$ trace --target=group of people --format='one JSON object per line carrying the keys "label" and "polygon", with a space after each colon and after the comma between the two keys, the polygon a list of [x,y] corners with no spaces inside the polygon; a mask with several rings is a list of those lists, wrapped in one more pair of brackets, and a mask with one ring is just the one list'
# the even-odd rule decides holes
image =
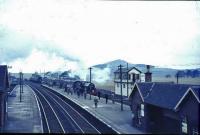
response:
{"label": "group of people", "polygon": [[[97,108],[98,101],[99,99],[100,101],[101,97],[103,97],[102,93],[99,91],[97,93],[98,99],[96,98],[94,99],[95,107]],[[78,89],[73,91],[75,92],[75,94],[76,92],[79,99],[80,95],[83,95],[86,100],[87,92],[88,91],[84,91],[82,94]],[[69,93],[67,94],[71,93],[72,96],[73,92],[71,88],[66,86],[65,87],[65,92]],[[105,97],[106,105],[108,103],[108,99],[109,95],[108,94],[104,94],[104,99]],[[113,93],[111,98],[114,104],[114,95]],[[91,98],[91,93],[90,95],[90,100]]]}

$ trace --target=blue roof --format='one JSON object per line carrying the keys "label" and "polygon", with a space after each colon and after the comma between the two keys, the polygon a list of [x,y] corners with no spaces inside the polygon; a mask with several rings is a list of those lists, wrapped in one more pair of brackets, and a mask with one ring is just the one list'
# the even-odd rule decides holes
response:
{"label": "blue roof", "polygon": [[150,82],[148,83],[137,83],[137,85],[139,88],[143,98],[146,97],[150,89],[153,85],[155,83]]}
{"label": "blue roof", "polygon": [[160,107],[170,109],[174,109],[174,108],[183,96],[188,89],[191,88],[192,88],[196,95],[199,97],[200,86],[195,86],[194,88],[194,85],[181,84],[165,83],[161,83],[153,82],[155,83],[150,82],[152,83],[137,83],[137,85],[141,93],[145,103],[146,103]]}
{"label": "blue roof", "polygon": [[165,108],[172,109],[176,106],[179,101],[183,96],[188,89],[189,87],[189,85],[172,84],[155,84],[152,91],[149,94],[148,98],[145,99],[145,102],[150,104]]}
{"label": "blue roof", "polygon": [[198,99],[199,101],[200,99],[200,86],[193,86],[191,87]]}

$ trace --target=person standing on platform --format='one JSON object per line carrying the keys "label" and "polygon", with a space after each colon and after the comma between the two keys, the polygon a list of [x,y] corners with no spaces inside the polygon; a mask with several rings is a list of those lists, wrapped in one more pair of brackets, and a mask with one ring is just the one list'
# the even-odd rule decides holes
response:
{"label": "person standing on platform", "polygon": [[98,91],[98,97],[100,101],[100,99],[101,93]]}
{"label": "person standing on platform", "polygon": [[105,93],[106,105],[108,100],[108,95],[106,94]]}

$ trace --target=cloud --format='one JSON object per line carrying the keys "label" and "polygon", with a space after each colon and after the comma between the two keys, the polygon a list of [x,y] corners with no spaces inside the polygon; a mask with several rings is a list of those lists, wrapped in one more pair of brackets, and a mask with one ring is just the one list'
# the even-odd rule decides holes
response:
{"label": "cloud", "polygon": [[[67,0],[9,0],[9,2],[2,1],[3,6],[0,7],[0,26],[6,29],[2,33],[0,29],[0,42],[1,48],[0,52],[3,56],[0,61],[13,61],[27,57],[31,54],[33,49],[38,50],[46,54],[55,54],[58,58],[62,57],[66,60],[73,61],[79,63],[81,68],[86,67],[116,59],[123,59],[135,63],[141,63],[155,65],[166,65],[171,66],[174,64],[181,64],[196,63],[199,57],[198,52],[192,49],[194,37],[200,39],[198,35],[200,30],[198,2],[136,2],[119,2],[113,1],[109,2],[81,0],[73,1]],[[199,50],[199,46],[195,45],[196,50]]]}
{"label": "cloud", "polygon": [[35,40],[10,30],[2,27],[0,27],[0,53],[1,55],[0,60],[0,64],[7,64],[13,67],[13,69],[11,69],[11,72],[17,72],[21,69],[25,72],[29,72],[42,71],[43,73],[43,70],[50,71],[54,71],[58,70],[63,71],[67,69],[75,69],[79,66],[78,65],[82,64],[81,60],[76,57],[69,54],[64,50],[60,47],[53,44],[47,41],[43,40]]}
{"label": "cloud", "polygon": [[37,71],[38,72],[45,72],[49,71],[53,72],[58,71],[65,71],[71,69],[75,70],[78,66],[80,64],[76,61],[72,61],[60,56],[55,53],[52,53],[44,52],[41,50],[33,49],[28,57],[24,58],[18,58],[7,64],[12,66],[11,72],[19,72],[21,69],[23,72],[27,72],[32,73]]}
{"label": "cloud", "polygon": [[0,62],[5,62],[5,61],[9,62],[18,58],[26,58],[31,53],[33,49],[35,49],[48,53],[54,53],[59,56],[71,61],[77,61],[78,63],[79,59],[75,56],[73,56],[64,51],[61,47],[57,46],[54,44],[49,42],[49,41],[33,39],[30,38],[15,32],[16,31],[11,31],[5,28],[1,27],[0,28],[0,49],[1,57]]}
{"label": "cloud", "polygon": [[0,63],[5,62],[9,62],[15,59],[19,58],[23,58],[27,57],[30,53],[33,47],[31,42],[26,39],[19,36],[17,36],[11,32],[4,29],[0,27],[0,55],[1,53]]}

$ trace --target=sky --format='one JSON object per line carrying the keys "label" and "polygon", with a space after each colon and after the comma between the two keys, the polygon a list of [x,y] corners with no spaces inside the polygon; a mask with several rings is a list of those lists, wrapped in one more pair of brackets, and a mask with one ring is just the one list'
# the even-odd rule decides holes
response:
{"label": "sky", "polygon": [[191,1],[107,1],[85,0],[0,0],[0,64],[6,64],[11,66],[10,72],[18,72],[21,70],[25,72],[63,71],[69,69],[78,72],[82,70],[88,70],[88,67],[99,64],[118,59],[122,59],[134,64],[148,64],[163,67],[182,69],[187,68],[200,68],[200,2]]}

